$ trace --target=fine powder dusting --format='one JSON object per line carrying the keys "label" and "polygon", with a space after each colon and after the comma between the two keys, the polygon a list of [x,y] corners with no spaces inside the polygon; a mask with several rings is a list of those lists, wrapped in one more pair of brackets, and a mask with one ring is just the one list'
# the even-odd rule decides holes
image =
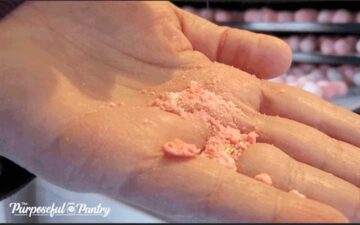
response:
{"label": "fine powder dusting", "polygon": [[207,140],[204,149],[199,149],[194,145],[186,143],[181,140],[177,139],[164,144],[163,149],[167,154],[182,157],[193,157],[200,154],[205,156],[220,163],[231,170],[237,170],[235,162],[245,149],[250,145],[256,143],[257,133],[253,131],[246,133],[242,133],[237,127],[235,123],[231,122],[226,124],[214,117],[214,114],[219,115],[234,115],[243,113],[233,102],[227,101],[220,96],[203,88],[196,82],[191,82],[190,86],[184,90],[179,92],[169,92],[159,95],[155,100],[152,105],[158,107],[162,110],[176,114],[184,118],[195,118],[200,119],[209,124],[211,128],[211,132],[210,136]]}

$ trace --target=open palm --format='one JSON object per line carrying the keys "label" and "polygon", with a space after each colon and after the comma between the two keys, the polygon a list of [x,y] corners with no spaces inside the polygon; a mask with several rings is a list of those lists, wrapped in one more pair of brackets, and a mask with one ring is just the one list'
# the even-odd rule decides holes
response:
{"label": "open palm", "polygon": [[[284,72],[291,62],[291,51],[283,42],[273,37],[218,26],[181,10],[166,2],[27,2],[0,24],[0,43],[2,51],[0,55],[0,132],[3,145],[0,153],[15,161],[37,175],[63,187],[77,191],[102,193],[149,211],[165,219],[176,221],[225,221],[230,222],[253,221],[331,222],[360,221],[360,118],[354,114],[298,89],[261,80]],[[209,134],[209,128],[200,121],[182,118],[149,105],[155,97],[152,93],[184,90],[192,81],[196,81],[203,87],[235,103],[245,115],[219,115],[219,119],[229,119],[239,127],[256,130],[259,134],[259,144],[252,145],[237,162],[239,173],[229,170],[217,163],[201,156],[189,160],[164,158],[160,146],[176,137],[202,148]],[[273,186],[264,185],[250,177],[265,172],[273,178]],[[287,191],[297,189],[308,198],[301,198]]]}

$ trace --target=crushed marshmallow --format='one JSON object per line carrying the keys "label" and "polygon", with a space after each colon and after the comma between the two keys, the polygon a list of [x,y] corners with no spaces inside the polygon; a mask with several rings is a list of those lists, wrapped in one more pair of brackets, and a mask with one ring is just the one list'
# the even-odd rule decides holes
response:
{"label": "crushed marshmallow", "polygon": [[173,141],[168,142],[165,144],[164,144],[163,148],[165,152],[166,153],[170,155],[186,157],[193,157],[198,154],[199,154],[201,150],[195,146],[196,145],[186,143],[178,139],[174,139]]}
{"label": "crushed marshmallow", "polygon": [[[203,155],[220,163],[231,170],[237,170],[235,160],[237,160],[245,149],[247,149],[249,145],[256,143],[257,134],[254,130],[248,133],[242,133],[237,127],[232,119],[232,115],[243,114],[243,113],[232,101],[227,101],[220,96],[203,88],[196,82],[191,82],[190,86],[184,90],[179,92],[169,92],[161,94],[156,98],[152,105],[160,108],[165,111],[173,113],[185,118],[197,118],[202,120],[210,125],[212,132],[205,145],[205,148],[199,154]],[[185,157],[189,153],[169,148],[169,143],[167,143],[163,146],[167,146],[167,153],[174,153],[180,157],[183,152]],[[178,144],[180,142],[173,140]],[[221,116],[221,120],[217,119]],[[181,147],[180,149],[185,149]]]}
{"label": "crushed marshmallow", "polygon": [[261,174],[257,174],[254,178],[256,180],[269,185],[272,185],[272,180],[270,176],[271,175],[269,175],[265,173],[259,173]]}

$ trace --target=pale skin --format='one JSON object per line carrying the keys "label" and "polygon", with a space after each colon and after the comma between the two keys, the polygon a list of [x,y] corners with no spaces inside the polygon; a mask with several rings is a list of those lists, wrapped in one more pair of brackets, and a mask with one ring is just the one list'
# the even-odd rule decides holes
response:
{"label": "pale skin", "polygon": [[[131,204],[169,221],[282,222],[360,222],[360,119],[357,115],[297,89],[263,80],[286,71],[291,61],[291,52],[286,44],[273,37],[218,26],[183,11],[168,2],[27,2],[0,23],[0,153],[41,177],[60,186],[76,191],[100,193]],[[213,161],[201,156],[186,160],[164,156],[161,147],[165,142],[178,138],[202,148],[211,129],[200,121],[185,119],[149,106],[157,93],[183,90],[193,80],[237,105],[246,115],[218,115],[218,119],[234,121],[240,128],[259,131],[259,143],[250,147],[238,161],[238,172],[231,171]],[[257,173],[269,173],[273,180],[273,187],[252,179]],[[301,198],[287,191],[297,189],[309,198]],[[146,88],[147,94],[139,90]]]}

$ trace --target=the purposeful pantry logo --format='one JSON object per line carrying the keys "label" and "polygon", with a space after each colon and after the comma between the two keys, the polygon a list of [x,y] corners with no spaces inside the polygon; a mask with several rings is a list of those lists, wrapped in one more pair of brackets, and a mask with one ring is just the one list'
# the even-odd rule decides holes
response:
{"label": "the purposeful pantry logo", "polygon": [[26,202],[12,202],[8,204],[11,209],[11,213],[16,216],[26,216],[30,217],[35,216],[47,216],[51,217],[58,216],[98,216],[107,217],[111,211],[110,207],[105,207],[100,203],[95,206],[89,206],[84,203],[65,202],[58,205],[54,203],[50,205],[44,206],[36,206],[30,205]]}

